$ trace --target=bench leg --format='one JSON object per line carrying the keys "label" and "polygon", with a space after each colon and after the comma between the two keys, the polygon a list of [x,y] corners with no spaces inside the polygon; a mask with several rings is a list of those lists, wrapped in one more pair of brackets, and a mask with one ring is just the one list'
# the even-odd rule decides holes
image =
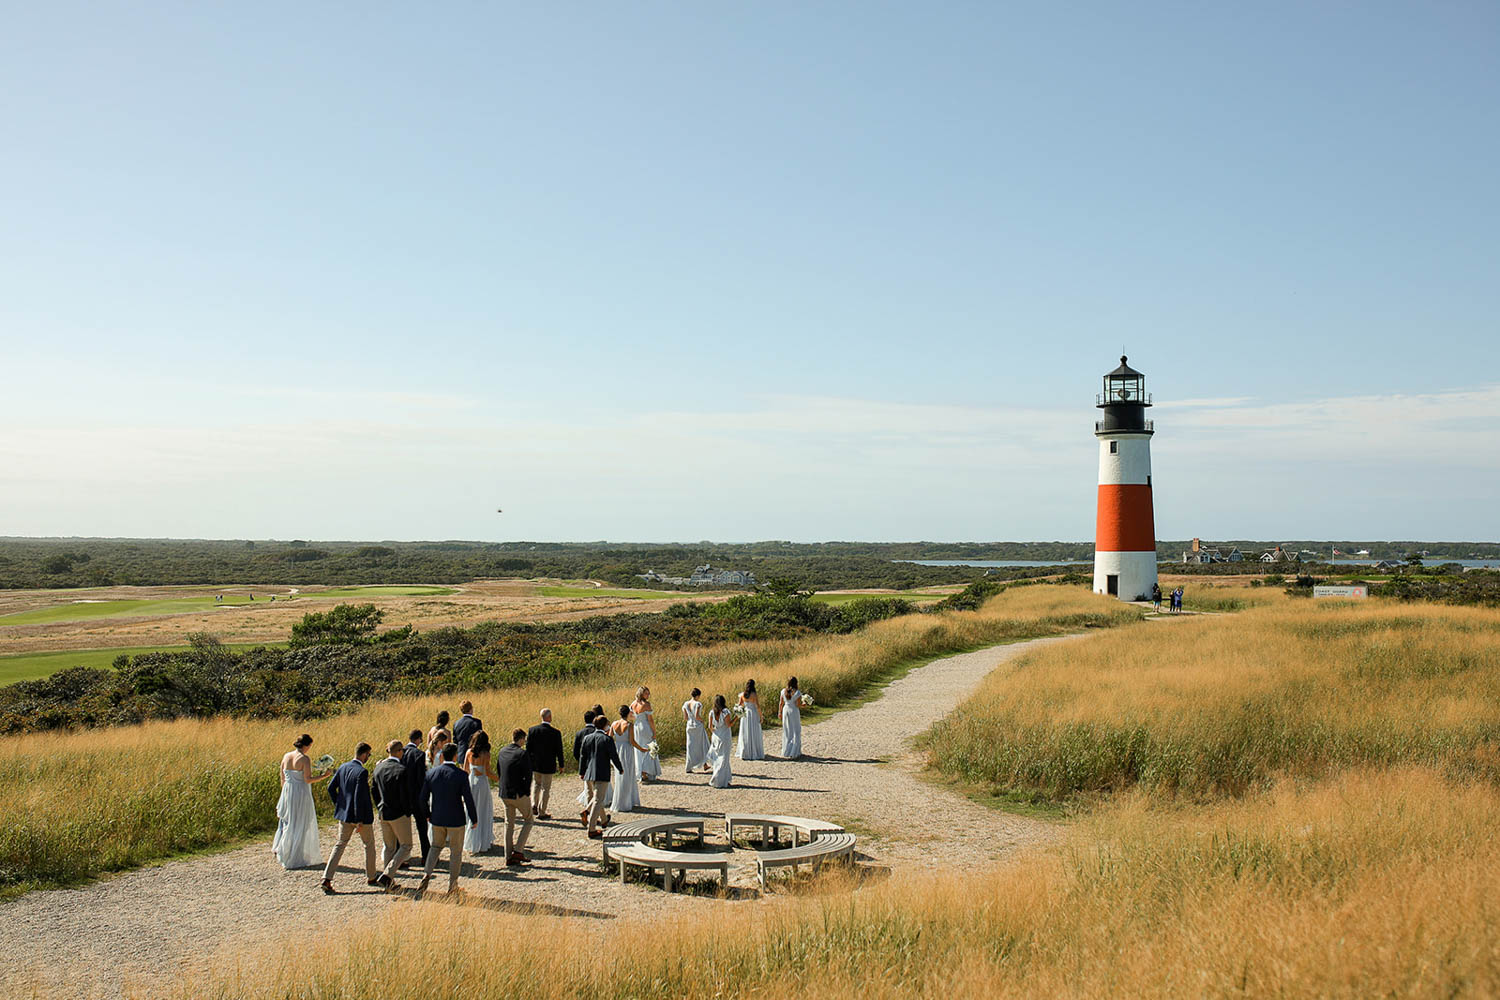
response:
{"label": "bench leg", "polygon": [[766,870],[765,865],[757,864],[759,884],[762,892],[766,892]]}
{"label": "bench leg", "polygon": [[728,888],[728,865],[726,864],[721,867],[721,889],[727,893]]}
{"label": "bench leg", "polygon": [[672,873],[672,868],[664,868],[664,881],[663,885],[665,890],[669,892],[674,891]]}
{"label": "bench leg", "polygon": [[619,859],[619,864],[620,880],[622,884],[625,884],[626,878],[626,863],[623,859]]}

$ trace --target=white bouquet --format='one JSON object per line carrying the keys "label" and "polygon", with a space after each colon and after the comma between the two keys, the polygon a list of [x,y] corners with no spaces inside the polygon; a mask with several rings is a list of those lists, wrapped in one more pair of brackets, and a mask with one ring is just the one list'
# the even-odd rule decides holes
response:
{"label": "white bouquet", "polygon": [[813,697],[809,694],[800,694],[798,701],[801,708],[811,708],[814,703]]}
{"label": "white bouquet", "polygon": [[743,703],[735,705],[731,710],[732,715],[738,719],[743,719],[747,713],[747,706]]}
{"label": "white bouquet", "polygon": [[660,750],[658,741],[653,740],[648,745],[646,749],[650,757],[654,760],[659,760],[660,756]]}
{"label": "white bouquet", "polygon": [[311,762],[312,770],[317,774],[321,774],[333,768],[336,763],[335,759],[329,754],[325,754]]}

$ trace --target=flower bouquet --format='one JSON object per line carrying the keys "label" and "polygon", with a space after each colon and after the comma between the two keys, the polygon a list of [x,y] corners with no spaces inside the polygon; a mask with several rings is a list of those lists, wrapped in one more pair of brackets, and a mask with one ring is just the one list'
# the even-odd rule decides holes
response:
{"label": "flower bouquet", "polygon": [[743,719],[747,713],[747,707],[743,702],[732,707],[731,713],[735,719]]}
{"label": "flower bouquet", "polygon": [[658,742],[654,740],[647,745],[647,751],[650,757],[654,760],[659,761],[660,757],[660,750]]}
{"label": "flower bouquet", "polygon": [[804,709],[811,708],[814,703],[813,697],[809,694],[803,693],[798,699],[799,706]]}
{"label": "flower bouquet", "polygon": [[327,772],[335,766],[336,762],[334,758],[330,754],[325,754],[310,763],[314,774],[321,774]]}

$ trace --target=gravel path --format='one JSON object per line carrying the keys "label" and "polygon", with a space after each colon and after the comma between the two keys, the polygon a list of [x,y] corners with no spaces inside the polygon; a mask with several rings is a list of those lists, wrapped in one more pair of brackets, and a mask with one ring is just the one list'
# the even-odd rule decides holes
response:
{"label": "gravel path", "polygon": [[[26,982],[66,983],[72,996],[117,996],[133,987],[148,989],[161,978],[178,983],[222,949],[239,951],[311,927],[327,927],[379,913],[391,906],[432,905],[445,899],[446,858],[435,874],[432,890],[419,902],[409,892],[417,877],[402,878],[406,890],[389,894],[365,887],[357,839],[345,855],[334,898],[318,892],[319,870],[284,871],[270,858],[267,841],[217,854],[179,860],[121,875],[79,889],[35,892],[0,906],[5,945],[0,957],[0,982],[7,997],[25,989]],[[996,666],[1043,643],[1071,640],[1065,637],[999,646],[935,661],[890,684],[879,699],[804,727],[804,759],[733,762],[734,784],[728,789],[709,788],[706,774],[684,775],[680,760],[665,762],[663,779],[643,786],[641,814],[765,813],[808,816],[842,823],[857,835],[860,864],[864,872],[981,863],[1057,837],[1056,826],[984,808],[918,779],[919,758],[907,742],[951,710]],[[462,885],[467,905],[593,919],[727,905],[707,895],[669,894],[637,884],[623,886],[599,865],[599,844],[586,840],[572,800],[580,785],[572,776],[559,776],[554,790],[553,821],[537,823],[528,848],[534,863],[519,871],[505,868],[502,850],[465,861]],[[753,856],[741,850],[744,862],[731,868],[731,895],[739,899],[756,897]],[[766,751],[780,751],[780,730],[766,730]],[[332,846],[332,828],[324,828],[324,852]],[[709,838],[723,842],[721,825]]]}

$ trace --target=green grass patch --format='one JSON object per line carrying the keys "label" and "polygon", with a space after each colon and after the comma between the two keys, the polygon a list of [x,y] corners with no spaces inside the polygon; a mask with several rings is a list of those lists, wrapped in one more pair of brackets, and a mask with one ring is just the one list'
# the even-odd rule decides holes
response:
{"label": "green grass patch", "polygon": [[543,586],[535,589],[538,596],[573,598],[675,599],[683,599],[692,596],[692,592],[662,591],[639,589],[598,588],[575,586]]}
{"label": "green grass patch", "polygon": [[372,598],[404,596],[445,596],[458,592],[455,588],[436,586],[408,585],[374,585],[370,586],[346,587],[307,593],[301,593],[287,597],[278,595],[279,599]]}
{"label": "green grass patch", "polygon": [[814,594],[810,599],[815,602],[833,605],[842,605],[865,599],[883,599],[894,598],[908,600],[918,604],[937,601],[949,596],[949,592],[935,593],[911,592],[892,592],[890,593],[860,593],[856,594],[822,593]]}
{"label": "green grass patch", "polygon": [[[186,645],[123,647],[25,653],[0,656],[0,685],[43,678],[64,669],[81,666],[99,669],[110,668],[117,657],[123,654],[134,655],[155,652],[187,649]],[[242,650],[264,646],[273,647],[284,646],[286,643],[246,643],[242,644],[225,644],[225,649]]]}
{"label": "green grass patch", "polygon": [[129,599],[98,601],[76,600],[46,608],[0,616],[0,625],[19,625],[112,618],[161,616],[199,612],[221,607],[230,607],[266,602],[273,596],[279,601],[450,595],[457,592],[452,588],[434,586],[391,585],[379,586],[347,587],[309,593],[290,594],[282,593],[264,594],[254,600],[246,593],[225,593],[222,602],[211,596],[153,599]]}

